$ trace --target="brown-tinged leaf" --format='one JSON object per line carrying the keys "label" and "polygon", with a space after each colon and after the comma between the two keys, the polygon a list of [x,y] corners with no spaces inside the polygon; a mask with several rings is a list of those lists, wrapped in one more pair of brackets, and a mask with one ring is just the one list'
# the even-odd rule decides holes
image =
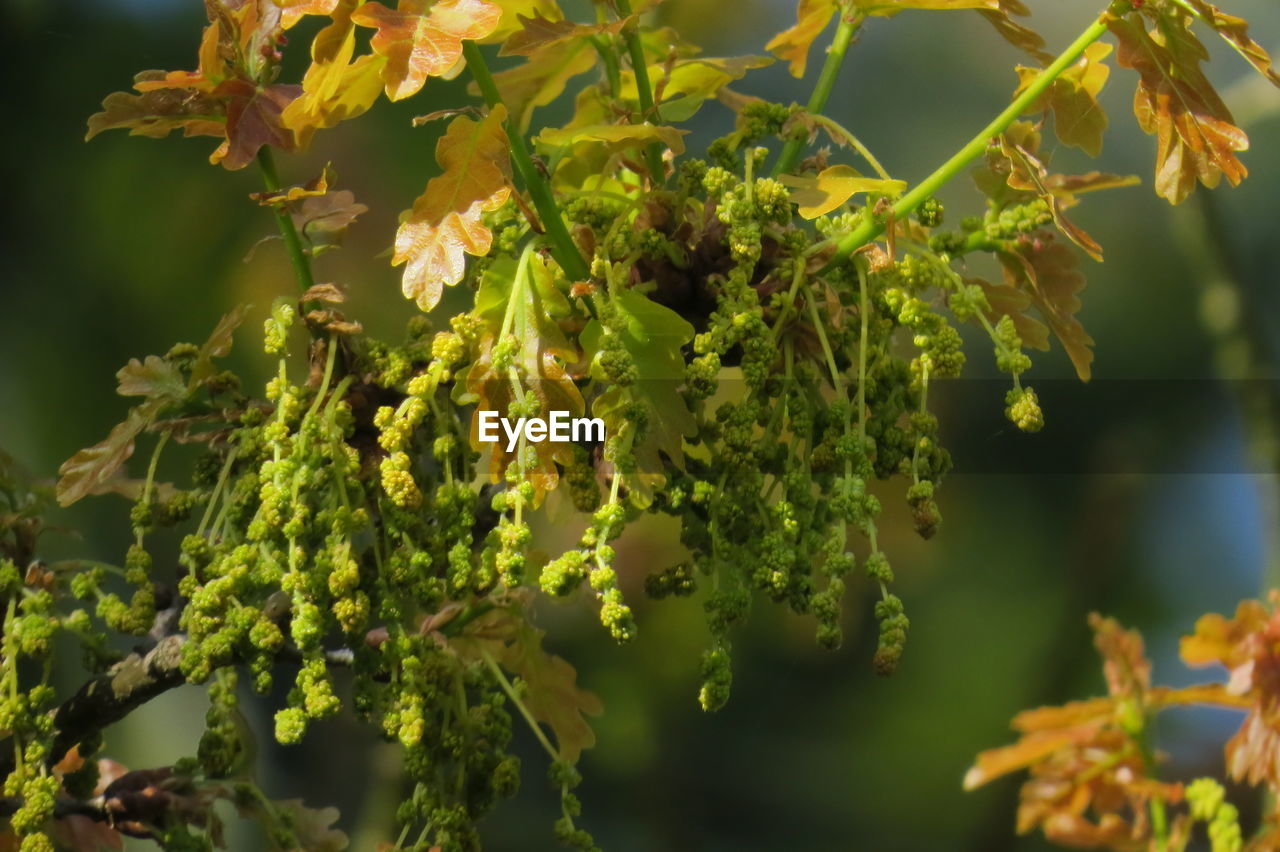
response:
{"label": "brown-tinged leaf", "polygon": [[1049,350],[1049,328],[1043,323],[1026,313],[1032,303],[1030,295],[1024,291],[1007,283],[995,284],[979,278],[966,278],[966,283],[979,285],[986,297],[990,310],[984,312],[993,324],[998,323],[1004,315],[1010,317],[1024,346],[1043,351]]}
{"label": "brown-tinged leaf", "polygon": [[1053,59],[1053,55],[1044,50],[1045,40],[1036,31],[1014,19],[1029,16],[1029,10],[1021,0],[998,0],[996,8],[978,9],[979,13],[987,20],[1006,41],[1034,57],[1043,65],[1049,64]]}
{"label": "brown-tinged leaf", "polygon": [[318,32],[311,47],[312,62],[303,79],[302,94],[285,109],[282,118],[284,124],[296,134],[299,148],[306,148],[316,130],[335,126],[342,121],[362,114],[370,108],[382,90],[382,73],[387,60],[381,55],[366,55],[353,60],[356,37],[355,27],[351,17],[355,7],[355,0],[346,0],[335,10],[333,23]]}
{"label": "brown-tinged leaf", "polygon": [[261,87],[241,79],[223,81],[213,92],[215,96],[224,99],[227,105],[226,141],[210,156],[210,162],[221,165],[230,170],[237,170],[253,162],[260,148],[269,145],[284,151],[293,151],[296,146],[295,134],[283,124],[282,116],[285,108],[301,94],[301,86],[278,84]]}
{"label": "brown-tinged leaf", "polygon": [[352,15],[352,20],[359,25],[377,29],[370,44],[375,53],[385,58],[382,74],[387,97],[394,101],[409,97],[421,89],[428,77],[445,75],[457,65],[462,56],[462,41],[482,39],[493,32],[502,17],[501,7],[487,0],[400,0],[395,11],[378,2],[365,2]]}
{"label": "brown-tinged leaf", "polygon": [[114,476],[132,455],[135,447],[135,440],[153,419],[160,406],[156,403],[147,403],[130,410],[128,417],[114,427],[104,440],[75,454],[60,466],[56,494],[59,504],[66,507],[93,492]]}
{"label": "brown-tinged leaf", "polygon": [[[1108,44],[1097,42],[1087,48],[1083,57],[1057,77],[1048,90],[1029,106],[1025,113],[1052,112],[1056,135],[1064,144],[1077,147],[1094,157],[1101,153],[1104,133],[1109,123],[1106,114],[1097,98],[1107,81],[1110,71],[1104,61],[1113,49]],[[1019,66],[1015,69],[1020,78],[1020,85],[1015,93],[1015,97],[1028,87],[1039,74],[1041,69]]]}
{"label": "brown-tinged leaf", "polygon": [[1252,636],[1260,634],[1265,630],[1272,617],[1263,603],[1249,598],[1239,603],[1233,618],[1229,619],[1217,613],[1211,613],[1201,616],[1196,623],[1194,633],[1181,639],[1180,656],[1188,666],[1199,667],[1217,663],[1231,670],[1248,661],[1253,655],[1247,640]]}
{"label": "brown-tinged leaf", "polygon": [[987,750],[978,754],[974,764],[965,774],[962,787],[966,791],[971,791],[1004,775],[1027,768],[1066,747],[1088,741],[1105,721],[1105,717],[1087,726],[1057,731],[1048,731],[1029,734],[1012,745]]}
{"label": "brown-tinged leaf", "polygon": [[482,221],[482,213],[500,208],[510,195],[509,145],[504,126],[507,111],[500,104],[480,123],[462,115],[454,119],[437,144],[436,157],[443,173],[431,180],[397,230],[393,265],[407,264],[401,281],[405,297],[415,299],[422,311],[430,311],[440,300],[444,287],[460,282],[465,272],[465,255],[482,256],[488,253],[493,235]]}
{"label": "brown-tinged leaf", "polygon": [[1079,295],[1086,285],[1085,277],[1079,272],[1077,255],[1067,246],[1058,241],[1024,246],[1017,254],[1003,253],[999,255],[1005,274],[1006,283],[1027,293],[1035,307],[1055,334],[1073,364],[1080,379],[1087,382],[1091,376],[1091,364],[1094,358],[1091,348],[1094,342],[1075,316],[1081,306]]}
{"label": "brown-tinged leaf", "polygon": [[1119,43],[1118,63],[1140,74],[1133,108],[1141,129],[1157,137],[1156,193],[1177,205],[1192,192],[1197,181],[1212,189],[1224,175],[1233,186],[1247,177],[1247,170],[1236,154],[1249,148],[1247,135],[1235,125],[1231,114],[1199,66],[1208,59],[1207,51],[1187,27],[1189,21],[1162,14],[1157,30],[1149,34],[1137,14],[1124,17],[1107,16],[1108,27]]}
{"label": "brown-tinged leaf", "polygon": [[232,350],[234,332],[243,323],[248,311],[248,305],[239,305],[222,317],[200,349],[196,360],[191,369],[191,388],[196,387],[217,371],[212,359],[226,356]]}
{"label": "brown-tinged leaf", "polygon": [[[109,95],[102,101],[102,110],[89,118],[86,142],[108,129],[127,129],[130,135],[139,135],[154,138],[163,138],[175,130],[182,130],[185,136],[224,136],[226,123],[225,104],[208,94],[192,90],[159,89],[138,94],[118,92]],[[144,82],[164,73],[156,71],[141,72],[136,78],[138,82]]]}
{"label": "brown-tinged leaf", "polygon": [[815,176],[783,175],[779,177],[782,183],[792,188],[790,200],[798,205],[798,211],[804,219],[813,219],[825,215],[840,207],[856,193],[867,193],[894,196],[906,190],[906,182],[898,180],[887,180],[862,176],[849,165],[837,165],[825,169]]}
{"label": "brown-tinged leaf", "polygon": [[187,396],[188,384],[180,369],[171,362],[154,355],[148,355],[143,362],[133,358],[117,372],[118,385],[117,393],[123,396],[140,396],[167,401],[180,400]]}
{"label": "brown-tinged leaf", "polygon": [[1124,698],[1135,697],[1141,698],[1150,688],[1151,665],[1145,656],[1141,635],[1135,630],[1124,630],[1115,619],[1103,617],[1096,613],[1090,613],[1089,623],[1094,632],[1095,647],[1102,658],[1104,675],[1111,696]]}
{"label": "brown-tinged leaf", "polygon": [[627,26],[635,22],[635,17],[631,16],[603,24],[587,25],[564,20],[545,17],[539,12],[530,17],[519,15],[520,28],[509,36],[499,52],[500,56],[529,56],[541,49],[561,45],[567,41],[601,35],[617,35]]}
{"label": "brown-tinged leaf", "polygon": [[1006,182],[1014,189],[1033,193],[1045,201],[1059,230],[1097,261],[1102,261],[1102,248],[1088,233],[1066,217],[1065,211],[1069,203],[1075,202],[1073,197],[1064,197],[1049,186],[1050,176],[1046,167],[1032,152],[1018,143],[1012,134],[1007,132],[999,138],[1000,150],[1010,166]]}
{"label": "brown-tinged leaf", "polygon": [[1206,0],[1186,0],[1198,12],[1201,20],[1212,28],[1230,44],[1249,63],[1275,85],[1280,86],[1280,75],[1274,67],[1270,56],[1266,50],[1249,36],[1247,20],[1225,13]]}
{"label": "brown-tinged leaf", "polygon": [[322,196],[305,198],[290,214],[297,229],[308,242],[310,254],[315,255],[326,249],[340,245],[347,229],[358,217],[368,211],[368,207],[355,201],[354,194],[348,190],[330,191]]}

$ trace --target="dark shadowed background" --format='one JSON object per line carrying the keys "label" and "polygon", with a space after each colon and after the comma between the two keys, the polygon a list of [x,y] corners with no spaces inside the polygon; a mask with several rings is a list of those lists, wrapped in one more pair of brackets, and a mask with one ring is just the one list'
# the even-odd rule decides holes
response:
{"label": "dark shadowed background", "polygon": [[[1154,142],[1137,131],[1128,109],[1135,77],[1117,68],[1103,98],[1113,119],[1101,168],[1143,176],[1145,186],[1088,198],[1075,217],[1107,246],[1107,263],[1089,266],[1082,321],[1098,342],[1093,382],[1080,386],[1061,352],[1037,357],[1031,380],[1042,392],[1048,425],[1038,436],[1019,435],[1006,421],[988,343],[970,347],[970,379],[948,382],[935,398],[957,469],[940,492],[945,524],[930,543],[914,538],[896,495],[886,495],[885,539],[913,625],[905,659],[894,679],[873,676],[871,602],[850,594],[846,648],[834,654],[815,649],[812,623],[761,607],[736,643],[734,699],[710,717],[696,707],[697,659],[707,637],[696,599],[639,606],[640,640],[615,649],[582,602],[544,607],[551,648],[571,659],[608,708],[582,764],[584,822],[610,852],[666,850],[1035,850],[1043,841],[1013,836],[1016,780],[964,794],[959,783],[975,752],[1008,739],[1007,719],[1023,707],[1095,694],[1104,688],[1084,618],[1097,609],[1145,631],[1159,679],[1180,685],[1195,678],[1176,659],[1177,638],[1203,610],[1226,611],[1277,575],[1274,427],[1263,404],[1274,396],[1280,271],[1280,95],[1216,42],[1210,72],[1253,139],[1247,184],[1171,209],[1150,191]],[[259,307],[232,362],[251,383],[266,378],[255,352],[261,309],[294,286],[278,241],[253,248],[273,224],[246,196],[259,188],[257,175],[207,166],[211,139],[153,141],[110,132],[84,145],[84,119],[142,68],[193,68],[203,13],[196,0],[2,0],[4,196],[8,199],[0,284],[0,445],[40,477],[103,434],[124,412],[113,374],[126,360],[204,337],[224,310],[244,301]],[[845,65],[829,112],[868,143],[895,176],[918,181],[1008,102],[1020,58],[974,13],[907,14],[868,24]],[[397,217],[433,173],[436,125],[411,130],[408,118],[456,102],[462,86],[433,81],[420,96],[321,135],[307,156],[280,160],[286,182],[308,178],[328,159],[370,212],[351,229],[345,248],[318,261],[318,277],[350,286],[354,313],[375,331],[399,327],[412,312],[385,257]],[[256,702],[260,774],[270,794],[337,806],[359,852],[388,837],[396,793],[396,753],[347,718],[319,725],[303,745],[285,750],[270,740],[270,702]],[[791,2],[668,0],[659,14],[714,55],[761,53],[768,36],[794,19]],[[108,731],[108,751],[131,768],[164,764],[193,751],[204,719],[203,691],[184,687]],[[522,733],[526,791],[486,819],[491,850],[549,849],[555,798],[544,788],[542,755]],[[1232,715],[1187,710],[1165,724],[1168,778],[1218,772]],[[84,537],[50,539],[55,552],[123,555],[128,527],[124,501],[100,497],[57,517]],[[620,572],[635,601],[645,572],[679,557],[674,528],[653,521],[633,528],[620,547]],[[1079,0],[1029,0],[1052,49],[1063,47],[1101,5]],[[796,82],[779,66],[755,72],[735,88],[783,101],[805,100],[820,62],[811,60],[809,79]],[[1222,0],[1227,10],[1248,17],[1265,47],[1280,47],[1280,11],[1273,0]],[[713,103],[701,113],[695,148],[732,126],[729,111]],[[965,179],[942,194],[953,222],[982,203]],[[251,828],[232,834],[232,849],[258,849]],[[1056,153],[1059,170],[1085,167],[1077,151]],[[294,33],[296,63],[312,30]]]}

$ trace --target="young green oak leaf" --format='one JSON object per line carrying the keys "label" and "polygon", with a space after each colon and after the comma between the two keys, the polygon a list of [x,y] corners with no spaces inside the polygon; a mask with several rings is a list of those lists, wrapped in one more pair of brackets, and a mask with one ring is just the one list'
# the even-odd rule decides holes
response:
{"label": "young green oak leaf", "polygon": [[[556,320],[571,313],[569,302],[557,287],[552,272],[539,256],[531,252],[518,263],[510,257],[500,258],[482,275],[474,312],[486,325],[477,357],[467,372],[465,382],[455,384],[454,399],[460,403],[476,403],[470,426],[470,442],[475,451],[493,450],[490,465],[491,480],[498,483],[515,453],[507,453],[505,443],[486,444],[479,441],[480,411],[499,411],[504,417],[518,394],[512,382],[519,381],[520,392],[533,394],[539,402],[540,417],[548,417],[552,411],[565,411],[572,417],[582,416],[585,401],[565,366],[579,361],[578,349],[565,335]],[[536,444],[537,465],[524,473],[535,488],[535,500],[540,502],[545,493],[556,488],[559,478],[557,464],[568,465],[574,460],[571,444],[544,441]],[[494,363],[495,349],[505,337],[514,338],[516,349],[510,369],[500,370]]]}
{"label": "young green oak leaf", "polygon": [[792,189],[790,196],[792,201],[798,205],[798,211],[804,219],[813,219],[828,214],[848,201],[856,193],[873,193],[891,196],[899,194],[906,189],[905,181],[863,177],[849,165],[837,165],[826,168],[816,176],[781,175],[779,179]]}
{"label": "young green oak leaf", "polygon": [[[1097,99],[1107,80],[1111,69],[1103,62],[1113,49],[1108,44],[1097,42],[1087,48],[1083,57],[1055,79],[1049,89],[1031,104],[1024,113],[1053,112],[1056,135],[1064,144],[1077,147],[1095,158],[1101,153],[1104,133],[1108,125],[1107,115]],[[1019,65],[1016,70],[1021,82],[1015,93],[1015,97],[1028,87],[1042,70]]]}
{"label": "young green oak leaf", "polygon": [[[683,438],[696,434],[696,423],[680,390],[685,371],[682,348],[694,338],[694,327],[673,310],[632,289],[619,289],[608,299],[616,317],[609,331],[619,339],[635,369],[635,379],[625,386],[612,384],[592,401],[592,414],[604,420],[608,436],[621,436],[636,428],[626,411],[635,402],[646,408],[647,420],[643,432],[633,438],[632,450],[637,462],[637,473],[626,478],[634,500],[646,504],[653,490],[663,482],[661,453],[678,466],[684,465]],[[598,320],[592,319],[580,335],[585,360],[593,364],[593,378],[606,378],[594,359],[601,348],[605,329]]]}
{"label": "young green oak leaf", "polygon": [[610,125],[602,124],[562,128],[547,128],[537,138],[539,142],[550,147],[559,147],[584,142],[602,143],[611,153],[646,146],[651,143],[658,142],[670,149],[673,155],[677,156],[684,153],[683,136],[691,131],[665,126],[658,126],[645,122],[637,124]]}
{"label": "young green oak leaf", "polygon": [[382,72],[386,64],[386,58],[375,54],[366,55],[353,60],[357,34],[351,16],[356,7],[355,0],[344,0],[341,6],[333,10],[333,22],[318,32],[311,47],[312,62],[303,79],[302,94],[285,109],[281,120],[296,134],[298,146],[305,149],[316,130],[335,126],[341,121],[356,117],[369,109],[383,89]]}
{"label": "young green oak leaf", "polygon": [[422,311],[430,311],[440,300],[444,286],[458,284],[465,272],[465,254],[484,256],[492,244],[492,232],[482,223],[482,213],[498,209],[509,198],[511,177],[508,141],[504,127],[506,109],[500,104],[480,123],[466,116],[455,117],[437,144],[436,157],[443,173],[431,179],[401,223],[396,235],[393,265],[406,264],[402,280],[403,294],[417,302]]}
{"label": "young green oak leaf", "polygon": [[1248,149],[1248,136],[1236,126],[1230,112],[1203,73],[1199,64],[1209,58],[1206,50],[1187,26],[1190,22],[1172,15],[1160,15],[1154,36],[1146,30],[1140,17],[1133,15],[1122,18],[1108,15],[1107,25],[1119,42],[1118,63],[1137,72],[1140,79],[1133,106],[1140,128],[1158,138],[1155,191],[1175,205],[1183,201],[1192,192],[1197,181],[1212,189],[1224,175],[1232,185],[1238,185],[1248,174],[1237,153]]}
{"label": "young green oak leaf", "polygon": [[[756,56],[726,58],[696,57],[677,61],[673,64],[655,64],[648,67],[649,80],[656,81],[655,90],[659,93],[662,118],[674,122],[685,121],[692,117],[707,99],[715,97],[728,84],[742,78],[749,70],[774,64],[773,58]],[[621,74],[620,98],[634,102],[638,101],[638,91],[634,72],[626,71]]]}
{"label": "young green oak leaf", "polygon": [[387,60],[381,74],[387,96],[392,101],[404,99],[418,92],[429,77],[447,75],[462,58],[462,41],[483,39],[494,31],[503,15],[499,5],[483,0],[441,0],[432,4],[426,0],[401,0],[394,11],[378,2],[365,2],[351,16],[358,25],[377,29],[371,41],[373,51]]}

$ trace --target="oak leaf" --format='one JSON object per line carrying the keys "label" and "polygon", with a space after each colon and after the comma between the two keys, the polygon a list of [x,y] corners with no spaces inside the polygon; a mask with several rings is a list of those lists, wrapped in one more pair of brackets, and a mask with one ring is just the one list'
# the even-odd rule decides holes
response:
{"label": "oak leaf", "polygon": [[[715,97],[728,84],[742,78],[750,70],[774,64],[771,57],[744,56],[727,58],[695,57],[677,61],[673,64],[655,64],[648,67],[650,81],[656,81],[654,86],[662,118],[667,121],[682,122],[692,117],[706,100]],[[626,70],[622,75],[619,96],[625,100],[638,101],[638,90],[634,73]]]}
{"label": "oak leaf", "polygon": [[356,117],[369,109],[382,91],[382,72],[387,60],[379,55],[366,55],[353,60],[357,33],[350,16],[356,5],[349,0],[334,10],[334,21],[318,32],[312,44],[312,63],[304,75],[301,95],[286,108],[282,115],[282,122],[296,134],[298,147],[306,149],[315,130],[336,126],[341,121]]}
{"label": "oak leaf", "polygon": [[1044,50],[1045,40],[1037,32],[1014,19],[1029,16],[1030,11],[1021,0],[998,0],[996,8],[979,9],[978,13],[986,19],[1006,41],[1034,57],[1043,65],[1049,64],[1053,59],[1053,55]]}
{"label": "oak leaf", "polygon": [[1243,19],[1223,12],[1207,0],[1186,0],[1198,12],[1201,20],[1213,29],[1223,38],[1249,63],[1275,85],[1280,86],[1280,75],[1277,71],[1268,52],[1249,36],[1247,22]]}
{"label": "oak leaf", "polygon": [[836,165],[825,169],[815,176],[781,175],[779,179],[791,189],[791,201],[798,205],[798,211],[804,219],[813,219],[825,215],[840,207],[857,193],[871,193],[892,196],[899,194],[907,188],[904,181],[864,177],[849,165]]}
{"label": "oak leaf", "polygon": [[[628,410],[635,404],[642,406],[648,416],[644,430],[632,439],[632,450],[637,462],[636,472],[625,479],[636,502],[647,503],[654,489],[665,480],[660,472],[665,466],[660,453],[681,468],[684,462],[683,439],[696,434],[696,423],[681,392],[685,373],[685,361],[681,350],[694,338],[694,327],[673,310],[632,289],[621,289],[608,299],[615,318],[609,331],[618,339],[635,369],[634,381],[625,386],[611,384],[591,401],[591,414],[604,420],[607,435],[623,438],[637,427]],[[605,329],[597,319],[589,322],[580,335],[585,361],[593,364],[592,378],[605,381],[606,376],[595,362],[595,354],[600,351]]]}
{"label": "oak leaf", "polygon": [[325,250],[340,245],[349,226],[361,215],[368,211],[368,206],[355,201],[355,195],[350,190],[335,190],[316,196],[303,198],[300,204],[291,206],[290,214],[296,228],[309,245],[309,252],[314,256]]}
{"label": "oak leaf", "polygon": [[[580,38],[563,44],[550,46],[534,51],[524,63],[495,74],[494,81],[518,129],[523,133],[528,130],[534,110],[547,105],[559,98],[572,78],[592,70],[596,67],[597,57],[589,42]],[[478,89],[472,84],[468,91],[478,94]]]}
{"label": "oak leaf", "polygon": [[457,65],[462,56],[462,40],[479,40],[492,33],[501,19],[502,12],[499,6],[486,0],[442,0],[432,3],[427,0],[400,0],[395,11],[378,2],[366,2],[353,13],[351,19],[359,25],[377,29],[371,41],[372,50],[386,60],[381,72],[387,96],[392,102],[411,96],[421,89],[428,77],[445,75]]}
{"label": "oak leaf", "polygon": [[[1097,42],[1088,47],[1080,60],[1069,67],[1053,81],[1049,89],[1029,106],[1025,113],[1052,112],[1056,135],[1064,144],[1077,147],[1094,157],[1101,153],[1104,133],[1108,125],[1108,118],[1097,98],[1109,76],[1110,68],[1103,62],[1112,50],[1110,45]],[[1028,87],[1039,74],[1041,69],[1019,66],[1015,69],[1021,79],[1015,97]]]}
{"label": "oak leaf", "polygon": [[133,454],[137,437],[156,422],[166,411],[184,402],[216,372],[212,359],[226,355],[230,351],[232,332],[243,320],[245,309],[241,306],[222,318],[207,341],[199,350],[185,382],[176,366],[156,356],[148,356],[143,362],[133,359],[117,373],[119,394],[130,396],[144,396],[144,401],[130,409],[124,421],[113,427],[106,438],[93,446],[80,450],[60,466],[55,492],[59,504],[65,507],[91,494],[114,490],[112,484],[124,464]]}
{"label": "oak leaf", "polygon": [[577,686],[577,673],[573,666],[561,657],[548,653],[540,643],[545,632],[522,620],[514,641],[506,647],[499,659],[504,667],[521,678],[525,686],[523,701],[535,719],[551,728],[562,759],[572,764],[577,762],[582,750],[594,746],[596,737],[583,715],[601,715],[603,706],[598,696]]}
{"label": "oak leaf", "polygon": [[499,52],[500,56],[529,56],[542,49],[561,45],[568,41],[602,35],[617,35],[627,26],[635,22],[635,17],[631,16],[614,21],[595,25],[580,24],[558,18],[549,18],[537,11],[533,16],[518,15],[520,27],[507,38]]}
{"label": "oak leaf", "polygon": [[683,136],[690,131],[667,126],[659,126],[645,122],[637,124],[601,124],[561,128],[547,128],[537,138],[540,143],[553,147],[571,145],[581,142],[602,143],[610,153],[641,147],[657,142],[667,147],[677,156],[684,152]]}
{"label": "oak leaf", "polygon": [[1177,205],[1192,192],[1197,181],[1212,189],[1224,175],[1233,186],[1247,177],[1247,170],[1236,154],[1249,148],[1247,135],[1235,125],[1230,112],[1201,70],[1200,64],[1209,58],[1206,50],[1187,26],[1188,22],[1172,16],[1160,16],[1157,29],[1150,34],[1136,15],[1123,18],[1109,15],[1106,23],[1119,42],[1118,63],[1140,74],[1133,108],[1141,129],[1157,138],[1155,192]]}
{"label": "oak leaf", "polygon": [[[800,0],[797,11],[797,24],[772,38],[765,48],[788,63],[791,74],[797,78],[803,77],[807,66],[808,53],[813,43],[826,27],[842,5],[838,0]],[[851,13],[855,11],[867,16],[891,16],[908,9],[927,10],[948,10],[979,9],[991,14],[1001,14],[1003,0],[851,0],[848,4]]]}
{"label": "oak leaf", "polygon": [[281,20],[283,29],[290,29],[305,16],[314,15],[332,15],[342,0],[272,0],[281,10]]}
{"label": "oak leaf", "polygon": [[[538,255],[526,255],[519,264],[509,257],[497,260],[482,276],[475,304],[475,314],[486,324],[476,360],[467,371],[465,381],[455,386],[454,401],[476,404],[470,427],[471,447],[480,452],[491,448],[490,473],[493,482],[499,482],[515,454],[507,453],[505,444],[486,445],[479,440],[480,410],[498,411],[503,417],[519,394],[527,392],[538,398],[541,417],[560,410],[575,418],[584,412],[584,400],[566,366],[580,361],[578,349],[570,342],[556,321],[572,312],[568,300],[556,285],[552,272]],[[536,502],[559,484],[558,464],[567,465],[573,461],[573,448],[570,444],[545,441],[536,444],[536,467],[524,471],[526,479],[534,484]],[[514,339],[515,351],[511,369],[501,370],[494,364],[495,347],[508,338]]]}
{"label": "oak leaf", "polygon": [[435,154],[443,174],[431,179],[397,230],[393,265],[407,264],[401,281],[405,297],[415,299],[422,311],[430,311],[440,300],[444,286],[459,283],[465,273],[465,255],[484,256],[492,244],[492,232],[482,223],[482,213],[499,209],[510,195],[509,143],[504,126],[507,110],[500,104],[480,123],[466,116],[455,117],[438,143]]}
{"label": "oak leaf", "polygon": [[1078,256],[1060,241],[1022,247],[1017,253],[1002,253],[998,255],[1004,269],[1006,284],[1024,291],[1060,342],[1082,381],[1090,380],[1094,341],[1086,332],[1076,316],[1081,307],[1079,294],[1086,286],[1085,278],[1078,270]]}

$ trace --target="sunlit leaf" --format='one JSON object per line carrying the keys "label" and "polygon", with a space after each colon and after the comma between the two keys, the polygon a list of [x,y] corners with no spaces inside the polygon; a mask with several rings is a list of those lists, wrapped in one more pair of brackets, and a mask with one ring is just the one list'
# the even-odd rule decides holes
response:
{"label": "sunlit leaf", "polygon": [[368,110],[382,90],[382,72],[387,60],[379,55],[367,55],[353,60],[357,34],[350,16],[355,7],[355,0],[348,0],[334,11],[334,22],[318,32],[312,44],[312,62],[303,79],[301,95],[286,108],[282,116],[283,124],[295,132],[299,147],[305,148],[316,130],[332,127],[344,120],[358,116]]}
{"label": "sunlit leaf", "polygon": [[1203,46],[1185,25],[1189,22],[1170,16],[1160,16],[1158,30],[1148,34],[1140,18],[1133,15],[1123,18],[1108,15],[1107,24],[1120,43],[1117,58],[1122,66],[1135,70],[1140,77],[1133,107],[1141,129],[1157,138],[1155,191],[1175,205],[1190,195],[1197,181],[1209,188],[1216,186],[1224,175],[1233,186],[1245,178],[1248,171],[1235,154],[1248,148],[1248,136],[1233,123],[1232,115],[1199,67],[1209,57]]}
{"label": "sunlit leaf", "polygon": [[574,144],[580,142],[596,142],[604,144],[611,153],[623,150],[643,147],[655,141],[669,148],[675,156],[684,153],[683,136],[690,131],[666,126],[656,126],[646,122],[637,124],[611,125],[592,125],[559,129],[555,128],[546,129],[538,136],[538,140],[545,145],[556,147]]}
{"label": "sunlit leaf", "polygon": [[779,34],[769,41],[765,48],[789,64],[790,73],[797,78],[804,76],[811,45],[827,26],[837,9],[836,0],[800,0],[797,12],[797,24]]}
{"label": "sunlit leaf", "polygon": [[465,255],[482,256],[488,253],[493,235],[482,221],[482,213],[499,208],[510,195],[510,166],[508,144],[504,126],[507,111],[500,104],[480,123],[464,115],[455,118],[437,144],[436,157],[443,174],[431,179],[397,231],[393,264],[407,263],[401,285],[406,297],[415,299],[422,310],[430,311],[440,299],[444,286],[459,283],[465,272]]}
{"label": "sunlit leaf", "polygon": [[281,10],[282,25],[286,30],[292,27],[305,16],[312,15],[332,15],[341,0],[272,0]]}
{"label": "sunlit leaf", "polygon": [[1275,85],[1280,86],[1280,74],[1273,65],[1271,57],[1266,50],[1249,36],[1247,20],[1225,13],[1206,0],[1186,0],[1199,13],[1203,22],[1207,24],[1235,48],[1237,52],[1257,70]]}
{"label": "sunlit leaf", "polygon": [[844,204],[856,193],[873,193],[891,196],[899,194],[907,188],[904,181],[864,177],[849,165],[837,165],[825,169],[815,176],[781,175],[780,180],[791,189],[791,201],[797,204],[800,215],[806,219],[813,219],[831,212]]}
{"label": "sunlit leaf", "polygon": [[[580,39],[534,51],[526,62],[495,74],[494,79],[503,101],[521,132],[528,130],[534,110],[552,103],[563,93],[568,81],[595,68],[598,57],[588,41]],[[473,85],[471,91],[478,92]]]}
{"label": "sunlit leaf", "polygon": [[421,89],[428,77],[445,75],[457,65],[462,56],[462,41],[481,39],[493,32],[502,16],[501,7],[487,0],[441,0],[433,3],[428,0],[400,0],[395,11],[376,1],[364,3],[351,15],[354,23],[377,30],[371,41],[372,50],[387,60],[381,71],[387,96],[392,101],[409,97]]}

